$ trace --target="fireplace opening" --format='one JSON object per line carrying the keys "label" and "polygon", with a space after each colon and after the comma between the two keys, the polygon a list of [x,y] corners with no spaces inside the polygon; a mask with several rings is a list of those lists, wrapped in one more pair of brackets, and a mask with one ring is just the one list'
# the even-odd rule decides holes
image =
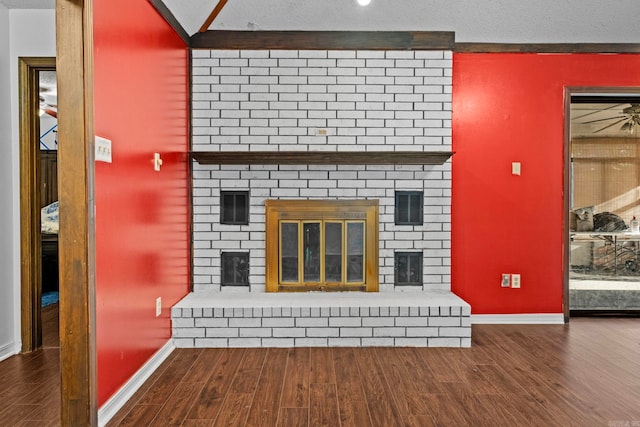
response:
{"label": "fireplace opening", "polygon": [[266,205],[266,259],[267,291],[378,291],[378,200],[363,200],[323,201],[311,200],[298,201],[288,200],[267,200]]}

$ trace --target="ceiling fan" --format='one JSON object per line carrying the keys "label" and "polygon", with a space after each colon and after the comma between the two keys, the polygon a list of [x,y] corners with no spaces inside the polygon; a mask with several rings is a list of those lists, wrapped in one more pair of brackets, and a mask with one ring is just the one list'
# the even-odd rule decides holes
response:
{"label": "ceiling fan", "polygon": [[43,114],[47,114],[57,119],[57,105],[49,103],[46,100],[41,94],[39,98],[40,104],[39,108],[41,117]]}
{"label": "ceiling fan", "polygon": [[[637,125],[640,125],[640,103],[632,103],[630,106],[623,108],[619,114],[609,117],[582,122],[582,124],[602,123],[606,125],[594,131],[594,133],[600,132],[622,123],[620,127],[620,131],[624,131],[632,133]],[[626,104],[618,104],[605,109],[606,111]],[[584,117],[595,113],[597,112],[592,112],[579,117],[578,118]]]}
{"label": "ceiling fan", "polygon": [[41,116],[45,114],[55,118],[57,118],[57,92],[56,71],[39,71],[39,107]]}

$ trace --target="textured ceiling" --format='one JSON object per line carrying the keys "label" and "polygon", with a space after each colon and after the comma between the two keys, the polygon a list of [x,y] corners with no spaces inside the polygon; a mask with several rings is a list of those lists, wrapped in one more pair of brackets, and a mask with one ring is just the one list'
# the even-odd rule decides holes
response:
{"label": "textured ceiling", "polygon": [[39,74],[39,94],[41,98],[41,102],[49,106],[57,107],[57,88],[56,71],[40,71]]}
{"label": "textured ceiling", "polygon": [[55,9],[55,0],[0,0],[1,4],[10,9]]}
{"label": "textured ceiling", "polygon": [[[370,6],[360,7],[355,0],[229,0],[209,29],[244,30],[327,30],[346,31],[350,30],[387,31],[454,31],[458,42],[537,43],[637,43],[640,38],[640,0],[603,1],[599,0],[540,0],[530,1],[500,0],[372,0]],[[219,0],[163,0],[189,34],[197,33]],[[11,9],[55,9],[55,0],[0,0],[0,4]]]}
{"label": "textured ceiling", "polygon": [[[364,30],[396,31],[403,30],[428,31],[456,31],[456,41],[463,42],[539,43],[568,42],[636,43],[640,38],[640,0],[603,1],[599,0],[537,0],[528,2],[509,0],[372,0],[368,7],[359,6],[355,0],[228,0],[227,4],[209,29],[246,30]],[[219,0],[163,0],[190,35],[197,32]]]}

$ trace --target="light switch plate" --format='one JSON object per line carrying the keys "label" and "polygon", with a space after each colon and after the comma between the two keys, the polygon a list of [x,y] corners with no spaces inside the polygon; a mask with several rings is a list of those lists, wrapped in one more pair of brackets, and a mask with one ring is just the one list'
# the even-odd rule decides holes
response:
{"label": "light switch plate", "polygon": [[154,153],[153,163],[154,165],[154,170],[158,172],[159,172],[163,162],[160,156],[160,153]]}
{"label": "light switch plate", "polygon": [[112,142],[107,139],[102,137],[96,136],[95,139],[95,162],[101,162],[112,163]]}

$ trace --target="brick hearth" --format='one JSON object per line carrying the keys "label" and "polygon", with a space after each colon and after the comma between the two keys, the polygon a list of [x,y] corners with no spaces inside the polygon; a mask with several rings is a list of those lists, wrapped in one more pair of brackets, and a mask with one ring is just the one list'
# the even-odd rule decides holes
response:
{"label": "brick hearth", "polygon": [[205,292],[191,293],[172,308],[173,338],[176,347],[259,347],[394,346],[435,347],[471,347],[470,306],[451,292],[441,291],[426,292],[366,293],[355,292],[333,293],[233,293]]}

